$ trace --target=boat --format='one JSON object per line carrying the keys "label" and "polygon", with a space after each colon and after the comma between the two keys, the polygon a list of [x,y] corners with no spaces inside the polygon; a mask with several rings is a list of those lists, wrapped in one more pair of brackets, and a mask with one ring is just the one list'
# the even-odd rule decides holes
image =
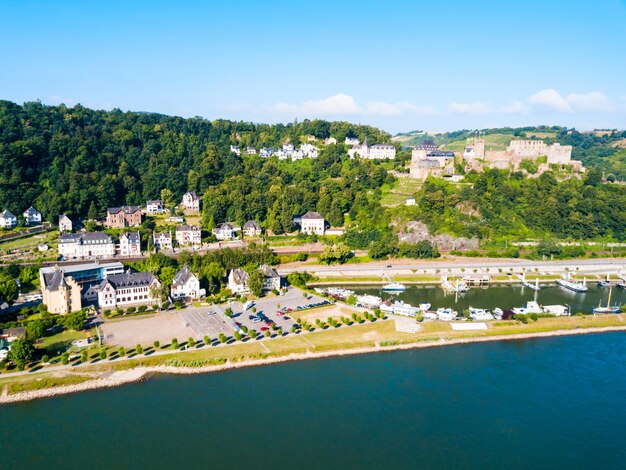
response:
{"label": "boat", "polygon": [[498,307],[496,307],[495,309],[494,307],[492,314],[495,320],[501,320],[503,316],[504,313],[503,310]]}
{"label": "boat", "polygon": [[397,282],[393,282],[388,284],[387,284],[382,287],[382,290],[387,291],[405,291],[407,287],[403,284]]}
{"label": "boat", "polygon": [[523,286],[533,290],[538,291],[540,290],[538,278],[537,277],[534,284],[526,280],[525,273],[524,275],[520,275],[519,278]]}
{"label": "boat", "polygon": [[436,310],[437,317],[438,319],[444,321],[451,321],[455,320],[458,314],[458,312],[450,308],[440,308]]}
{"label": "boat", "polygon": [[378,308],[383,300],[379,297],[367,294],[363,295],[356,295],[357,305],[368,308]]}
{"label": "boat", "polygon": [[619,279],[625,282],[626,282],[626,276],[621,270],[616,273],[616,274]]}
{"label": "boat", "polygon": [[568,274],[568,277],[559,279],[555,282],[560,286],[569,290],[579,293],[583,292],[587,292],[588,289],[586,285],[586,281],[584,278],[583,283],[577,282],[571,279]]}
{"label": "boat", "polygon": [[544,305],[542,306],[544,313],[549,314],[556,316],[570,316],[569,307],[562,305]]}
{"label": "boat", "polygon": [[609,275],[607,272],[606,279],[603,280],[603,279],[598,280],[597,285],[600,287],[610,287],[611,285],[609,279]]}
{"label": "boat", "polygon": [[427,311],[431,308],[431,304],[429,303],[420,303],[418,307],[421,311]]}
{"label": "boat", "polygon": [[594,308],[593,311],[594,314],[601,314],[620,313],[621,311],[621,306],[616,306],[618,305],[611,306],[610,303],[612,291],[612,287],[609,291],[606,307],[601,306],[601,303],[599,303],[598,307]]}
{"label": "boat", "polygon": [[490,311],[487,309],[474,308],[470,306],[469,308],[470,316],[473,320],[481,320],[479,321],[488,320],[493,320],[494,318]]}
{"label": "boat", "polygon": [[457,279],[457,280],[454,284],[447,279],[447,276],[442,276],[441,281],[441,286],[444,291],[448,292],[463,293],[468,291],[469,289],[466,284]]}
{"label": "boat", "polygon": [[528,301],[525,307],[517,307],[512,309],[513,313],[517,315],[518,314],[535,314],[544,313],[544,311],[539,304],[535,301]]}

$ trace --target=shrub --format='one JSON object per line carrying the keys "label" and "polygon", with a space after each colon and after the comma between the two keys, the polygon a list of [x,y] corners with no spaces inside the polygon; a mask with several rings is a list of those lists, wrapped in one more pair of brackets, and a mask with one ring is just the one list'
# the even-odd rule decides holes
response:
{"label": "shrub", "polygon": [[162,308],[166,310],[170,307],[170,303],[166,301],[162,303]]}
{"label": "shrub", "polygon": [[190,347],[195,347],[195,340],[191,337],[189,337],[187,342],[187,346]]}
{"label": "shrub", "polygon": [[174,302],[174,308],[177,309],[182,309],[184,307],[184,303],[183,302],[179,300]]}
{"label": "shrub", "polygon": [[136,354],[141,354],[143,353],[143,349],[141,345],[142,344],[138,344],[136,347]]}
{"label": "shrub", "polygon": [[249,334],[250,338],[254,339],[256,338],[258,334],[256,330],[252,329],[249,332]]}
{"label": "shrub", "polygon": [[266,338],[267,337],[270,337],[271,335],[271,333],[268,329],[265,333]]}
{"label": "shrub", "polygon": [[155,311],[159,309],[157,308],[159,308],[157,304],[154,304],[151,306],[152,310],[156,310]]}
{"label": "shrub", "polygon": [[105,350],[101,350],[99,354],[100,359],[102,360],[106,359],[107,355],[107,352]]}
{"label": "shrub", "polygon": [[179,344],[177,338],[173,338],[171,341],[171,344],[173,348],[178,348],[179,346]]}
{"label": "shrub", "polygon": [[131,314],[136,312],[136,308],[132,306],[127,308],[126,313]]}
{"label": "shrub", "polygon": [[69,362],[69,355],[67,352],[62,355],[62,363],[63,365],[67,365]]}
{"label": "shrub", "polygon": [[224,344],[225,343],[227,342],[227,338],[225,334],[224,333],[220,333],[219,338],[220,343]]}
{"label": "shrub", "polygon": [[118,356],[121,357],[125,356],[125,349],[123,347],[119,347],[118,350]]}
{"label": "shrub", "polygon": [[111,314],[111,310],[109,309],[107,309],[103,311],[103,315],[106,317],[110,316]]}
{"label": "shrub", "polygon": [[139,306],[137,310],[139,311],[137,312],[142,312],[142,313],[146,311],[147,310],[147,306],[143,305],[141,306]]}
{"label": "shrub", "polygon": [[82,351],[80,361],[83,363],[87,362],[88,358],[88,353],[86,349]]}
{"label": "shrub", "polygon": [[153,342],[154,349],[158,349],[160,346],[160,340],[159,342],[158,340]]}
{"label": "shrub", "polygon": [[41,359],[41,363],[44,364],[49,362],[49,357],[48,355],[44,355]]}
{"label": "shrub", "polygon": [[205,345],[207,345],[207,346],[211,344],[211,338],[207,335],[205,335],[203,339]]}
{"label": "shrub", "polygon": [[237,341],[241,341],[241,334],[237,331],[235,331],[233,335],[234,339]]}

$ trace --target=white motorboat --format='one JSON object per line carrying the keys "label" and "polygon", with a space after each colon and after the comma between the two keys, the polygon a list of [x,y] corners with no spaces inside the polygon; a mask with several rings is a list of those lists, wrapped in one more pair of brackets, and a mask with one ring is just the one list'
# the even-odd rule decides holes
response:
{"label": "white motorboat", "polygon": [[382,287],[382,290],[387,291],[395,291],[397,292],[406,290],[406,286],[403,284],[397,282],[393,282],[388,284],[387,284]]}
{"label": "white motorboat", "polygon": [[469,308],[470,316],[473,320],[478,320],[482,321],[487,320],[493,320],[494,318],[490,311],[487,309],[474,308],[470,306]]}
{"label": "white motorboat", "polygon": [[427,311],[431,308],[431,304],[429,303],[420,303],[418,308],[422,311]]}
{"label": "white motorboat", "polygon": [[583,283],[573,281],[569,275],[565,278],[559,279],[555,282],[560,286],[578,293],[587,292],[588,289],[586,285],[586,281],[584,278]]}
{"label": "white motorboat", "polygon": [[438,319],[444,321],[452,321],[456,319],[458,312],[450,308],[440,308],[436,311]]}
{"label": "white motorboat", "polygon": [[538,303],[534,301],[528,301],[526,307],[517,307],[512,309],[513,313],[517,315],[518,314],[537,314],[544,313],[544,311]]}

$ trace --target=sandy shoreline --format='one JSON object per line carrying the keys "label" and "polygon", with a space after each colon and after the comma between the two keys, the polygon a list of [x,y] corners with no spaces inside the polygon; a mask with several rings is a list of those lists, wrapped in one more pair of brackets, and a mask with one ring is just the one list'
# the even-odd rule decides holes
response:
{"label": "sandy shoreline", "polygon": [[386,346],[379,346],[320,352],[295,353],[290,355],[260,359],[235,362],[228,362],[224,364],[196,367],[175,367],[171,366],[139,367],[127,370],[111,372],[107,377],[91,380],[78,384],[30,391],[0,396],[0,404],[14,403],[104,388],[115,387],[143,380],[157,374],[178,374],[182,375],[210,373],[228,370],[301,360],[346,356],[382,352],[465,344],[564,336],[622,331],[626,331],[626,326],[614,326],[612,327],[584,328],[533,333],[526,333],[480,337],[464,338],[401,344]]}

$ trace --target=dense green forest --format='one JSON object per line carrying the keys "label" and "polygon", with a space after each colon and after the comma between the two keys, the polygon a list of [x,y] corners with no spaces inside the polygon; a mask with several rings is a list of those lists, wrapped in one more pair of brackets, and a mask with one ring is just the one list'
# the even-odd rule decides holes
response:
{"label": "dense green forest", "polygon": [[582,180],[574,178],[559,182],[551,172],[545,173],[537,178],[527,178],[521,173],[510,173],[500,170],[488,170],[483,173],[469,173],[465,180],[473,184],[460,186],[449,184],[442,180],[428,179],[417,196],[418,204],[413,208],[406,208],[403,212],[409,212],[408,217],[424,220],[432,231],[490,239],[509,236],[522,237],[540,237],[555,236],[560,238],[587,239],[600,238],[626,240],[626,189],[621,185],[602,184],[599,170],[590,169]]}
{"label": "dense green forest", "polygon": [[[158,198],[162,189],[167,188],[178,198],[188,190],[201,194],[214,185],[219,185],[232,178],[245,176],[244,180],[232,180],[233,189],[248,192],[261,191],[264,197],[274,197],[270,186],[302,183],[309,200],[300,202],[303,209],[315,209],[318,199],[323,199],[325,189],[313,182],[337,176],[336,155],[345,153],[343,144],[328,150],[328,160],[323,152],[318,163],[310,164],[307,178],[295,181],[291,170],[274,166],[255,157],[239,157],[229,151],[230,145],[275,147],[288,142],[299,143],[301,138],[308,135],[323,139],[332,135],[341,142],[346,136],[367,137],[370,142],[388,142],[391,136],[375,128],[342,122],[330,122],[318,120],[272,125],[193,118],[187,119],[151,113],[91,110],[83,107],[47,106],[35,101],[21,105],[0,100],[0,208],[6,208],[18,215],[33,203],[47,220],[56,220],[57,215],[65,212],[74,216],[86,216],[91,204],[101,213],[109,206],[125,204],[144,204],[147,199]],[[252,195],[250,216],[262,218],[268,209],[258,209],[257,205],[274,206],[268,202],[260,202]],[[230,213],[219,212],[219,218],[228,217],[234,220],[249,216],[233,209]],[[374,169],[354,170],[364,175]]]}

